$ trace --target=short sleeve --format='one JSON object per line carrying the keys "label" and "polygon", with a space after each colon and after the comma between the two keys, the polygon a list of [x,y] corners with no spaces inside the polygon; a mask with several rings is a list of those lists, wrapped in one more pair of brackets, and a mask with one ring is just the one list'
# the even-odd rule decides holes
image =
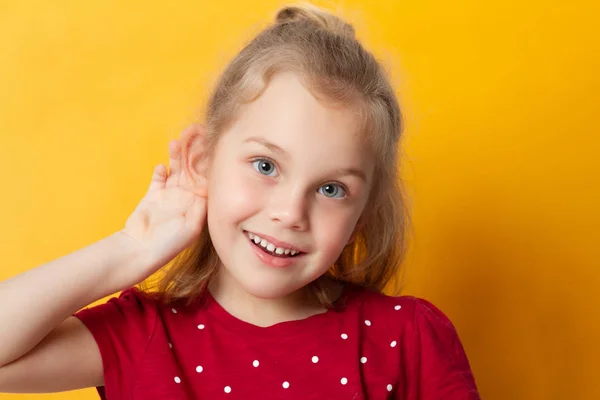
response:
{"label": "short sleeve", "polygon": [[156,304],[134,286],[121,292],[120,296],[110,298],[106,303],[83,309],[74,314],[89,330],[97,343],[102,359],[104,374],[104,386],[97,388],[99,394],[102,399],[111,398],[121,398],[122,394],[130,391],[135,379],[136,364],[141,359],[152,336],[158,314]]}
{"label": "short sleeve", "polygon": [[406,343],[406,362],[410,364],[408,369],[406,378],[407,386],[402,398],[425,400],[476,400],[480,399],[474,378],[467,357],[456,330],[449,318],[433,304],[423,299],[415,298],[412,332],[408,332],[406,339],[411,343]]}

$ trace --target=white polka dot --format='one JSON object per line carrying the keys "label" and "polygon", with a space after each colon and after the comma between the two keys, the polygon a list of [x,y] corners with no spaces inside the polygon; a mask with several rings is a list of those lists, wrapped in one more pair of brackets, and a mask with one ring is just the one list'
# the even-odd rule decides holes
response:
{"label": "white polka dot", "polygon": [[391,347],[395,347],[397,343],[396,341],[392,341],[390,344]]}
{"label": "white polka dot", "polygon": [[259,365],[259,361],[258,360],[254,360],[253,362],[253,366],[256,367],[260,366]]}
{"label": "white polka dot", "polygon": [[285,381],[285,383],[284,381],[282,385],[285,389],[289,388],[290,385],[289,382]]}
{"label": "white polka dot", "polygon": [[344,340],[348,338],[348,335],[346,333],[342,333],[344,334],[341,334],[341,338],[344,339]]}
{"label": "white polka dot", "polygon": [[344,376],[341,380],[341,384],[344,385],[346,385],[348,381],[349,380],[345,377]]}
{"label": "white polka dot", "polygon": [[172,348],[173,347],[171,343],[168,343],[169,347]]}
{"label": "white polka dot", "polygon": [[365,320],[365,324],[368,326],[371,326],[371,321],[369,320]]}
{"label": "white polka dot", "polygon": [[397,305],[393,308],[396,310],[400,310],[401,309],[401,305]]}
{"label": "white polka dot", "polygon": [[200,324],[196,327],[201,330],[205,328],[205,325],[204,324]]}
{"label": "white polka dot", "polygon": [[392,391],[393,386],[390,384],[388,384],[387,387],[387,391],[390,392]]}
{"label": "white polka dot", "polygon": [[176,314],[177,312],[178,311],[174,308],[172,308],[172,312]]}
{"label": "white polka dot", "polygon": [[360,361],[362,362],[360,363],[364,363],[363,364],[367,362],[367,358],[365,357],[361,357]]}
{"label": "white polka dot", "polygon": [[320,359],[316,356],[314,356],[313,355],[312,360],[313,363],[317,363],[319,360]]}
{"label": "white polka dot", "polygon": [[224,389],[225,394],[226,393],[230,393],[231,392],[231,388],[230,386],[226,386]]}
{"label": "white polka dot", "polygon": [[174,380],[176,383],[180,383],[181,381],[181,379],[180,378],[176,376],[174,379]]}
{"label": "white polka dot", "polygon": [[201,373],[203,371],[203,367],[201,366],[197,366],[196,368],[196,372]]}

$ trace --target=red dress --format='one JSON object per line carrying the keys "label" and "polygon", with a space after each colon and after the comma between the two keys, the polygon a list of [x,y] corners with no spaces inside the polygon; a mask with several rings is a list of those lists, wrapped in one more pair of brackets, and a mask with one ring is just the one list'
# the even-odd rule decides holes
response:
{"label": "red dress", "polygon": [[130,288],[103,304],[81,310],[75,314],[91,331],[99,347],[103,362],[105,385],[97,388],[102,399],[245,399],[331,399],[478,400],[479,396],[470,366],[454,326],[446,315],[428,301],[410,296],[391,297],[349,284],[333,309],[306,319],[279,323],[269,327],[259,327],[237,319],[220,306],[207,290],[198,302],[187,308],[180,302],[170,308],[153,301],[135,288]]}

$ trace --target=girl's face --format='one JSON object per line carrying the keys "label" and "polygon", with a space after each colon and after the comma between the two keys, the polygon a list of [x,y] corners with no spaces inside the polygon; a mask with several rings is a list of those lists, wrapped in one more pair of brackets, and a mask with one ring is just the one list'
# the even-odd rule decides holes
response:
{"label": "girl's face", "polygon": [[[220,137],[211,164],[208,192],[208,212],[207,221],[212,242],[223,264],[218,280],[222,290],[241,289],[254,297],[270,299],[286,296],[321,276],[330,268],[352,236],[366,203],[372,179],[373,161],[361,141],[356,118],[350,109],[335,109],[323,107],[304,87],[294,74],[277,74],[260,97],[246,106],[239,119]],[[256,235],[276,246],[273,253],[277,253],[277,247],[302,250],[299,256],[275,257],[262,250],[249,238],[249,234]]]}

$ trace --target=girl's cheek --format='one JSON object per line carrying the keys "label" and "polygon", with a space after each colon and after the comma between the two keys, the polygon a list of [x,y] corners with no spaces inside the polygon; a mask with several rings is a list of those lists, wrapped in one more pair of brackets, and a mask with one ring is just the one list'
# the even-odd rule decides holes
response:
{"label": "girl's cheek", "polygon": [[349,237],[355,226],[355,213],[352,209],[332,206],[329,203],[327,207],[320,207],[316,206],[313,208],[311,218],[313,230],[313,234],[317,236],[320,243],[323,243],[325,247],[337,248],[340,242]]}
{"label": "girl's cheek", "polygon": [[262,200],[268,193],[268,185],[265,185],[261,180],[246,173],[238,171],[239,172],[229,176],[224,186],[228,187],[226,195],[228,207],[236,207],[233,209],[246,210],[253,208],[260,207]]}
{"label": "girl's cheek", "polygon": [[255,205],[259,205],[264,197],[268,194],[268,185],[266,185],[259,179],[247,179],[240,183],[240,195],[246,199],[244,199],[246,204]]}

